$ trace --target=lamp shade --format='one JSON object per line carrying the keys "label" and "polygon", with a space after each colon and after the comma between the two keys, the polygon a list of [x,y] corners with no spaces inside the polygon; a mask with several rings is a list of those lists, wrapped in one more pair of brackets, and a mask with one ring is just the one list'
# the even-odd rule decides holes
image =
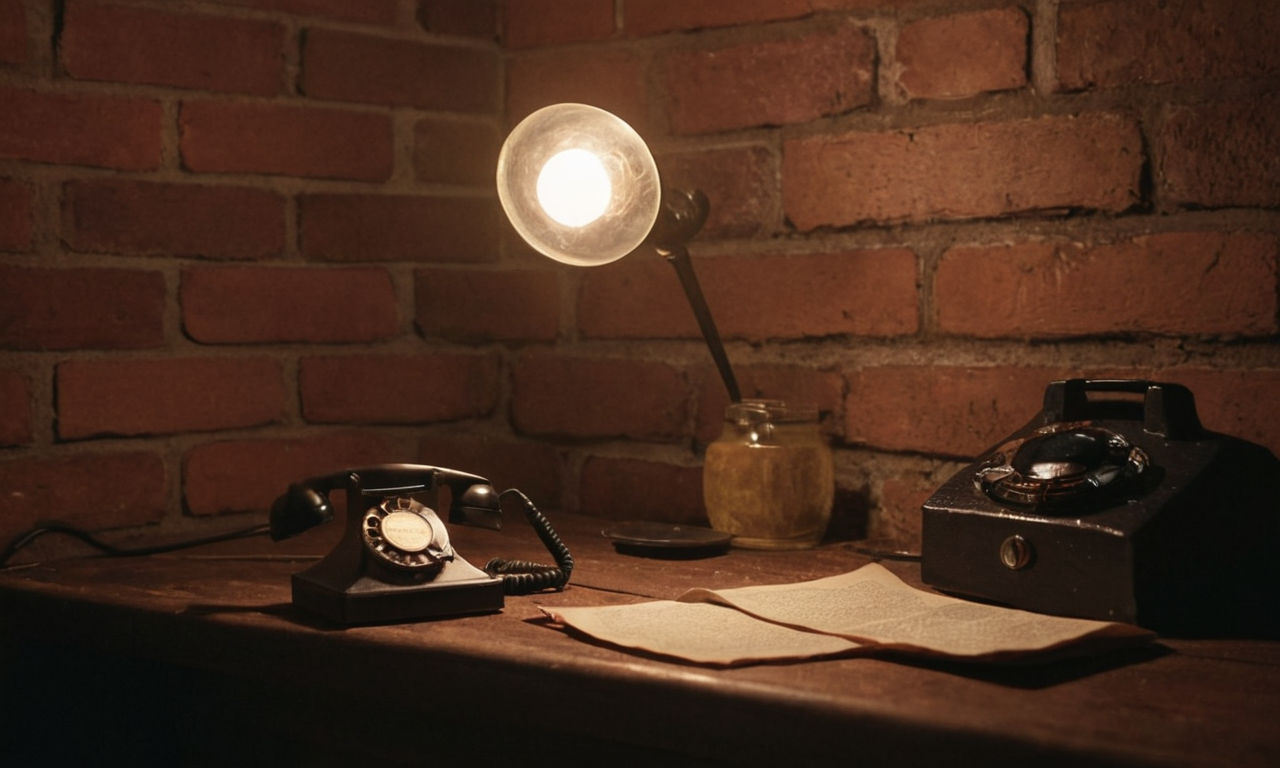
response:
{"label": "lamp shade", "polygon": [[497,168],[497,187],[501,203],[514,228],[535,250],[557,261],[578,266],[601,265],[621,258],[644,242],[658,215],[661,198],[660,182],[655,162],[644,141],[625,121],[602,109],[583,104],[567,103],[545,107],[529,115],[512,130],[500,151]]}

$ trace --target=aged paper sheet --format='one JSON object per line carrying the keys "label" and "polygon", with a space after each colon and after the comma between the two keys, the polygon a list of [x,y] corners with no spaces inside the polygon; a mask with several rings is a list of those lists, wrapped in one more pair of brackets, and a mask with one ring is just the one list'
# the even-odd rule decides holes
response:
{"label": "aged paper sheet", "polygon": [[834,636],[798,630],[754,618],[738,610],[710,603],[689,603],[670,601],[654,601],[637,604],[597,607],[541,608],[554,620],[600,640],[628,648],[705,664],[729,666],[756,662],[821,657],[844,653],[859,647],[858,643]]}
{"label": "aged paper sheet", "polygon": [[607,643],[704,664],[727,665],[811,658],[887,649],[927,656],[990,661],[1018,661],[1067,650],[1081,652],[1089,648],[1149,640],[1153,633],[1131,625],[1042,615],[934,594],[910,587],[880,565],[871,564],[852,572],[807,582],[718,590],[692,589],[677,600],[602,607],[542,608],[553,620]]}
{"label": "aged paper sheet", "polygon": [[1051,616],[959,599],[911,588],[878,563],[874,563],[845,574],[807,582],[713,591],[694,588],[680,597],[679,601],[724,603],[763,620],[837,636],[884,648],[974,659],[1007,659],[1057,650],[1073,644],[1153,637],[1152,632],[1127,624]]}

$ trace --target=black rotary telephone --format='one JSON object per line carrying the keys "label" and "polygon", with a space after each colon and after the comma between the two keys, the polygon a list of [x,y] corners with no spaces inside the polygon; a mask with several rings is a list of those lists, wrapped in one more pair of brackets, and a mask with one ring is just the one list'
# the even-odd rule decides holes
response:
{"label": "black rotary telephone", "polygon": [[1040,612],[1137,623],[1164,632],[1193,633],[1245,632],[1280,638],[1280,615],[1274,610],[1280,589],[1280,460],[1265,447],[1203,428],[1190,390],[1179,384],[1141,380],[1069,379],[1048,384],[1041,411],[1028,424],[947,481],[922,507],[922,580],[942,590]]}
{"label": "black rotary telephone", "polygon": [[[498,494],[486,478],[446,468],[410,464],[384,464],[313,478],[292,485],[271,505],[270,532],[273,541],[288,538],[334,518],[328,494],[337,489],[345,488],[347,525],[344,536],[332,552],[314,566],[292,576],[293,604],[343,625],[394,622],[499,611],[504,605],[504,594],[524,594],[545,589],[561,589],[567,583],[573,567],[573,557],[543,515],[524,494],[513,488]],[[557,563],[553,566],[526,561],[493,559],[481,570],[454,552],[444,523],[437,514],[442,490],[448,491],[448,522],[495,529],[501,528],[501,497],[511,494],[522,500],[529,521]]]}

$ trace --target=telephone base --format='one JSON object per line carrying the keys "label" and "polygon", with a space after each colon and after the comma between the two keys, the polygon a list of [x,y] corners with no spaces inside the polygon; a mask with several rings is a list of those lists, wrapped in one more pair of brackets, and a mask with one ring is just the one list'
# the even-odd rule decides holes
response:
{"label": "telephone base", "polygon": [[504,606],[503,579],[492,577],[457,556],[431,582],[407,585],[387,583],[363,574],[348,583],[346,579],[335,579],[324,569],[314,568],[292,575],[292,596],[294,605],[339,624],[348,625],[410,621],[473,614],[499,612]]}
{"label": "telephone base", "polygon": [[[922,581],[937,589],[1032,611],[1098,620],[1131,622],[1166,634],[1280,636],[1280,624],[1274,609],[1280,576],[1275,557],[1280,531],[1275,499],[1280,498],[1280,461],[1264,446],[1202,429],[1191,392],[1181,385],[1146,381],[1074,379],[1049,384],[1042,411],[1030,423],[948,480],[922,505]],[[1108,446],[1120,446],[1119,458],[1091,448],[1105,440]]]}

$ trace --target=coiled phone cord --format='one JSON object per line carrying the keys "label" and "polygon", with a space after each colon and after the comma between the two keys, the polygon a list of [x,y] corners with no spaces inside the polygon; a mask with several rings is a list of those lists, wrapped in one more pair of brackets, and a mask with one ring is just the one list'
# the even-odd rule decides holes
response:
{"label": "coiled phone cord", "polygon": [[508,595],[523,595],[547,589],[561,590],[568,583],[574,564],[572,555],[546,518],[526,495],[517,489],[512,488],[502,492],[498,498],[511,494],[517,496],[524,504],[526,517],[556,562],[555,566],[524,560],[509,560],[495,558],[486,563],[484,570],[492,576],[499,576],[503,579],[504,593]]}

